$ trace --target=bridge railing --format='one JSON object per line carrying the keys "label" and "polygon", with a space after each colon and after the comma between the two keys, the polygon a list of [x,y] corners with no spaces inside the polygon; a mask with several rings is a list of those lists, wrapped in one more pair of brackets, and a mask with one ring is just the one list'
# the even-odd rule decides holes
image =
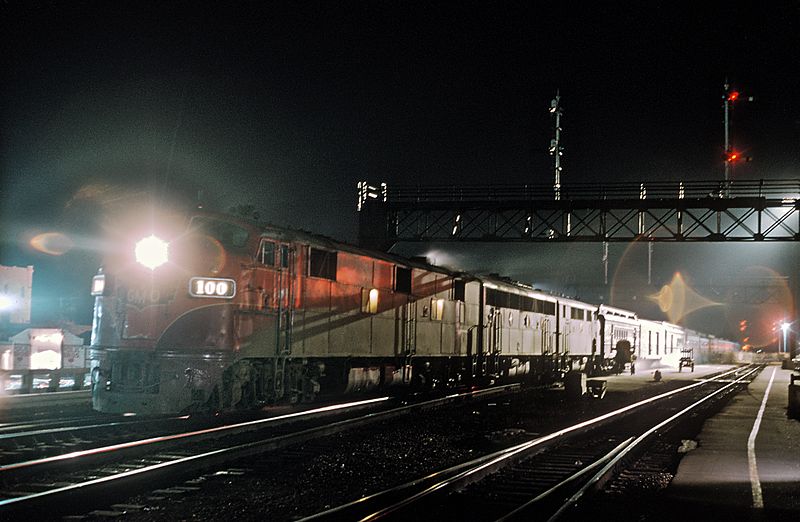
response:
{"label": "bridge railing", "polygon": [[[626,182],[595,184],[566,184],[561,186],[559,200],[635,199],[734,198],[800,199],[800,179],[779,180],[694,181],[688,182],[673,181],[637,183]],[[544,184],[510,184],[458,186],[439,184],[389,185],[386,189],[386,200],[390,203],[405,203],[427,201],[520,201],[553,200],[555,196],[553,186]]]}

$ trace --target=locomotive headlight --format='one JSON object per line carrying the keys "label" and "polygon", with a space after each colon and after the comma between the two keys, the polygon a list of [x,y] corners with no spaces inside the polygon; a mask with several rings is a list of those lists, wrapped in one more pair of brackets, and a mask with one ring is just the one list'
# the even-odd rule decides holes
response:
{"label": "locomotive headlight", "polygon": [[135,256],[137,261],[144,266],[153,270],[159,266],[167,262],[168,258],[168,244],[155,236],[151,235],[139,241],[135,247]]}

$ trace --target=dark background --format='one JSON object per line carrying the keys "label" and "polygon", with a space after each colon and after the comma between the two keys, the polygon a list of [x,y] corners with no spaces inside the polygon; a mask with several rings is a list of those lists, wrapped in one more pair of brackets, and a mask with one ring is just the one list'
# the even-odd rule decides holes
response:
{"label": "dark background", "polygon": [[[736,168],[733,179],[800,179],[800,4],[796,2],[545,2],[233,2],[228,4],[117,2],[2,2],[3,62],[0,222],[0,265],[35,265],[34,320],[66,318],[86,322],[90,319],[89,281],[99,263],[102,214],[122,208],[148,193],[166,204],[176,198],[225,210],[251,204],[269,222],[354,241],[356,236],[356,183],[551,183],[552,168],[547,149],[552,132],[548,103],[559,88],[563,107],[564,182],[714,180],[723,178],[722,92],[725,79],[755,102],[737,102],[732,125],[734,146],[754,159]],[[640,247],[612,246],[608,285],[604,285],[599,244],[545,246],[449,245],[399,245],[399,252],[428,255],[455,268],[496,272],[595,302],[602,300],[636,308],[678,271],[698,290],[762,265],[775,275],[795,277],[800,270],[798,245],[662,245],[654,250],[653,281],[647,285]],[[31,238],[44,232],[61,232],[74,246],[56,257],[30,247]],[[722,335],[734,318],[714,310],[695,318],[696,326]],[[639,311],[653,317],[659,310],[641,304]]]}

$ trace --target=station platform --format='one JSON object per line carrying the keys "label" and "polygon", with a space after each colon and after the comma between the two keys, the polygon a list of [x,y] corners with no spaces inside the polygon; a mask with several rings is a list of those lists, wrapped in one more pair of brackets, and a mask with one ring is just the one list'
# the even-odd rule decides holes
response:
{"label": "station platform", "polygon": [[800,520],[800,421],[787,418],[788,393],[791,371],[781,369],[777,363],[766,367],[748,389],[738,394],[722,411],[706,422],[697,438],[697,448],[686,454],[681,461],[676,475],[665,492],[665,500],[673,514],[680,513],[697,520]]}
{"label": "station platform", "polygon": [[680,373],[677,368],[666,366],[644,370],[638,370],[632,375],[627,371],[620,374],[596,377],[590,378],[593,380],[602,380],[606,381],[607,391],[622,392],[627,392],[639,390],[646,385],[658,385],[659,383],[654,380],[654,374],[656,369],[661,372],[661,383],[677,380],[690,381],[696,379],[700,379],[714,373],[732,369],[736,366],[732,365],[696,365],[693,373],[690,369],[684,369]]}

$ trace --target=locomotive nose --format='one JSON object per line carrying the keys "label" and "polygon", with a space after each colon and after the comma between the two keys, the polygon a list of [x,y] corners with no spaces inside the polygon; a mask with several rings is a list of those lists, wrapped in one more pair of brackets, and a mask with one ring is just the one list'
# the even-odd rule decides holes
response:
{"label": "locomotive nose", "polygon": [[216,275],[223,271],[227,260],[226,249],[220,241],[206,234],[196,233],[188,235],[177,240],[172,244],[173,256],[175,263],[191,273],[203,275]]}

